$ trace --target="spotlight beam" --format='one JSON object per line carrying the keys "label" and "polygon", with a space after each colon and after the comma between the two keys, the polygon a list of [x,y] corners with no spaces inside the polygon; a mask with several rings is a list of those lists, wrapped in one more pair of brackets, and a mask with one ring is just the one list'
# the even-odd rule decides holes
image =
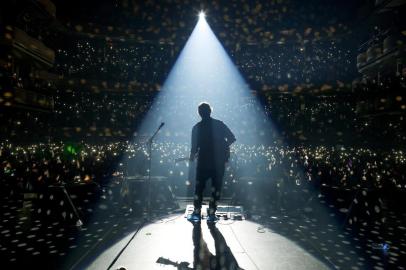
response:
{"label": "spotlight beam", "polygon": [[[191,129],[199,119],[196,109],[199,103],[206,101],[214,107],[213,116],[223,120],[235,133],[239,143],[258,143],[272,137],[273,128],[271,123],[260,121],[266,117],[261,109],[261,107],[252,95],[249,87],[205,19],[205,13],[202,9],[199,13],[199,19],[196,25],[164,83],[159,94],[153,103],[138,132],[141,135],[150,136],[161,122],[165,122],[166,128],[164,133],[160,136],[160,140],[185,143],[189,142]],[[257,129],[258,132],[249,132]]]}

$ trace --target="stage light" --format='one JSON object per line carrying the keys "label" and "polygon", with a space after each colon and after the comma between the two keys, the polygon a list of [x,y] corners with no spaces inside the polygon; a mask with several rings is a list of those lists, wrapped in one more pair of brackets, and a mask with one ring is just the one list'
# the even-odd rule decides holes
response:
{"label": "stage light", "polygon": [[206,15],[204,11],[200,11],[199,14],[199,19],[205,19]]}

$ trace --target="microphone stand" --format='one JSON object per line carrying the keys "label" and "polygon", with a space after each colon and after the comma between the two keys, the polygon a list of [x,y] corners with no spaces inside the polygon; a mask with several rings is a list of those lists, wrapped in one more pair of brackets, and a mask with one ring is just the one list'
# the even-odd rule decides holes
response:
{"label": "microphone stand", "polygon": [[147,143],[148,145],[148,175],[147,194],[147,213],[149,220],[151,216],[151,177],[152,157],[152,148],[153,140],[156,136],[160,129],[163,127],[164,123],[161,123],[161,124],[157,129],[153,135],[149,138]]}

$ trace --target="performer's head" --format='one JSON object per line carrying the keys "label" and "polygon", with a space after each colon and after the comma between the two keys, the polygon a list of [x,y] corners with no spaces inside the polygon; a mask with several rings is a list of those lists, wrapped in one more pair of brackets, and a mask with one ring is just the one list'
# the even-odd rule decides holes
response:
{"label": "performer's head", "polygon": [[198,108],[198,112],[202,119],[206,119],[210,118],[210,115],[212,110],[209,104],[205,102],[203,102],[199,104]]}

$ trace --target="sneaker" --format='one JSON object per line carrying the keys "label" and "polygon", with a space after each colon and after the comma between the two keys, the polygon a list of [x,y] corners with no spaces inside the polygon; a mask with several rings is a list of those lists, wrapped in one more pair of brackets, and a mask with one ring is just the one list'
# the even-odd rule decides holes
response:
{"label": "sneaker", "polygon": [[217,216],[215,214],[211,214],[207,216],[207,223],[213,224],[217,222],[219,220]]}
{"label": "sneaker", "polygon": [[201,220],[201,215],[197,213],[193,212],[193,213],[188,215],[187,218],[188,221],[190,222],[197,223],[195,222],[200,222]]}

